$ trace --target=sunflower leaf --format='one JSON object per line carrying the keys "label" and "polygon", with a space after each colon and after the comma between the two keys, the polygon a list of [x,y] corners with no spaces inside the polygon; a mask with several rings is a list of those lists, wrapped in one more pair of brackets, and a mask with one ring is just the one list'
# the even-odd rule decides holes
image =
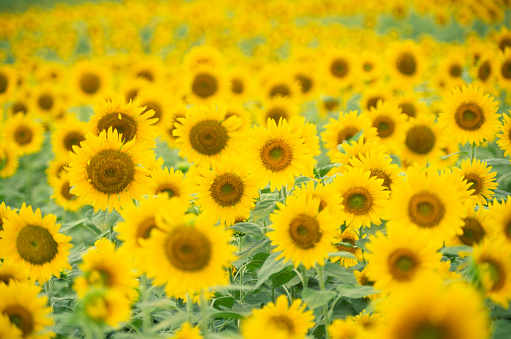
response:
{"label": "sunflower leaf", "polygon": [[502,165],[510,165],[510,160],[508,159],[495,158],[491,158],[489,159],[484,159],[483,161],[487,162],[488,167],[489,166]]}
{"label": "sunflower leaf", "polygon": [[230,229],[234,231],[246,234],[250,236],[257,237],[255,238],[260,237],[264,235],[262,229],[257,225],[253,223],[245,222],[240,222],[226,228],[226,229]]}
{"label": "sunflower leaf", "polygon": [[257,275],[258,283],[252,288],[256,289],[261,286],[274,274],[278,273],[283,270],[288,266],[290,266],[293,264],[291,262],[283,263],[283,259],[277,260],[276,259],[282,252],[274,252],[268,257],[263,265],[259,271]]}
{"label": "sunflower leaf", "polygon": [[339,292],[339,296],[342,296],[355,299],[362,298],[378,293],[379,292],[373,288],[375,287],[369,286],[364,286],[352,285],[342,284],[337,287],[337,291]]}
{"label": "sunflower leaf", "polygon": [[349,284],[356,284],[357,282],[353,272],[349,271],[348,270],[337,263],[327,263],[324,268],[324,273],[328,276],[332,277],[338,280],[339,282]]}
{"label": "sunflower leaf", "polygon": [[469,246],[460,245],[462,246],[459,246],[445,247],[439,251],[444,255],[448,257],[456,257],[460,256],[460,252],[463,253],[471,253],[473,249]]}
{"label": "sunflower leaf", "polygon": [[347,258],[351,259],[358,260],[355,255],[349,252],[345,251],[337,251],[339,252],[334,252],[328,253],[328,256],[331,257],[340,257]]}
{"label": "sunflower leaf", "polygon": [[307,288],[302,291],[302,298],[309,308],[314,309],[322,306],[326,304],[335,297],[338,295],[335,291],[320,291]]}

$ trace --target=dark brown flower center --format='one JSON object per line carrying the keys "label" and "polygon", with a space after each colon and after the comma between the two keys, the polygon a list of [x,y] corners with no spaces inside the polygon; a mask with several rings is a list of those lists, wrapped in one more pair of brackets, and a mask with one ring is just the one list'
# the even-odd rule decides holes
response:
{"label": "dark brown flower center", "polygon": [[483,81],[484,82],[486,82],[490,76],[492,71],[490,62],[489,61],[485,61],[479,66],[478,73],[479,79]]}
{"label": "dark brown flower center", "polygon": [[100,79],[97,75],[89,73],[84,73],[80,79],[80,86],[81,90],[87,94],[91,95],[97,92],[99,89],[101,85]]}
{"label": "dark brown flower center", "polygon": [[417,125],[410,128],[407,133],[405,143],[409,150],[413,152],[418,154],[423,155],[427,154],[432,151],[435,145],[436,141],[436,137],[434,133],[430,127],[423,125]]}
{"label": "dark brown flower center", "polygon": [[393,135],[395,130],[395,124],[394,120],[387,116],[379,116],[374,120],[372,125],[377,128],[378,136],[381,138],[385,138],[389,137]]}
{"label": "dark brown flower center", "polygon": [[412,251],[408,249],[400,248],[391,253],[388,258],[387,264],[389,271],[393,277],[395,279],[399,281],[407,281],[411,280],[416,272],[420,265],[420,261],[416,254]]}
{"label": "dark brown flower center", "polygon": [[416,72],[417,66],[415,57],[412,53],[405,52],[401,54],[397,58],[396,62],[396,66],[399,72],[407,76],[413,76]]}
{"label": "dark brown flower center", "polygon": [[150,70],[141,70],[135,75],[138,77],[146,80],[153,83],[154,77]]}
{"label": "dark brown flower center", "polygon": [[339,104],[339,103],[337,100],[333,99],[325,99],[323,102],[324,106],[327,111],[332,111],[338,108]]}
{"label": "dark brown flower center", "polygon": [[130,156],[117,150],[109,149],[100,152],[93,156],[89,164],[86,168],[88,178],[91,184],[97,191],[108,194],[116,194],[121,192],[129,186],[134,181],[135,165]]}
{"label": "dark brown flower center", "polygon": [[27,105],[23,102],[19,101],[16,101],[11,108],[13,113],[15,113],[19,112],[25,114],[27,113],[28,109]]}
{"label": "dark brown flower center", "polygon": [[366,107],[368,110],[372,108],[376,108],[378,101],[384,101],[384,99],[382,96],[376,95],[371,97],[367,100],[367,104]]}
{"label": "dark brown flower center", "polygon": [[339,131],[337,135],[337,143],[338,145],[343,143],[344,141],[348,141],[356,135],[360,130],[356,128],[351,126],[347,126]]}
{"label": "dark brown flower center", "polygon": [[405,102],[398,106],[402,109],[402,112],[410,117],[416,117],[416,108],[414,104],[409,102]]}
{"label": "dark brown flower center", "polygon": [[0,94],[5,93],[7,91],[8,83],[8,79],[6,75],[4,73],[0,72]]}
{"label": "dark brown flower center", "polygon": [[238,79],[232,79],[231,84],[231,91],[236,94],[242,94],[244,90],[244,86],[242,81]]}
{"label": "dark brown flower center", "polygon": [[438,226],[445,216],[445,207],[443,203],[436,194],[426,191],[422,191],[412,196],[408,205],[408,214],[411,221],[418,226],[422,228],[432,228]]}
{"label": "dark brown flower center", "polygon": [[171,183],[166,183],[160,185],[156,188],[155,193],[157,195],[165,193],[167,194],[169,198],[181,196],[179,190],[175,184]]}
{"label": "dark brown flower center", "polygon": [[79,146],[81,142],[85,140],[85,138],[82,132],[76,131],[69,131],[65,136],[63,140],[63,145],[65,149],[69,151],[73,151],[73,146]]}
{"label": "dark brown flower center", "polygon": [[462,72],[462,67],[458,64],[454,64],[450,66],[449,71],[450,76],[455,77],[457,78],[461,76]]}
{"label": "dark brown flower center", "polygon": [[262,162],[265,167],[273,172],[278,172],[283,170],[287,168],[291,163],[293,159],[293,152],[291,148],[284,140],[278,139],[272,139],[267,141],[261,149],[260,156]]}
{"label": "dark brown flower center", "polygon": [[300,74],[295,77],[296,81],[297,80],[300,85],[302,93],[307,93],[311,90],[313,86],[313,82],[311,78],[309,76],[302,74]]}
{"label": "dark brown flower center", "polygon": [[383,182],[382,186],[385,187],[389,190],[391,190],[392,179],[391,179],[389,174],[388,174],[384,171],[380,169],[375,169],[377,168],[373,169],[370,169],[370,175],[371,177],[375,177],[379,179],[383,179]]}
{"label": "dark brown flower center", "polygon": [[464,130],[471,131],[478,130],[484,124],[485,120],[484,112],[480,106],[475,103],[469,102],[460,105],[457,109],[455,113],[455,121],[458,127]]}
{"label": "dark brown flower center", "polygon": [[136,234],[137,241],[141,238],[145,239],[149,238],[151,232],[154,228],[158,228],[156,224],[154,216],[151,216],[146,218],[137,225],[137,229]]}
{"label": "dark brown flower center", "polygon": [[483,188],[483,182],[482,178],[478,175],[474,173],[469,173],[464,176],[464,178],[470,186],[469,189],[475,191],[470,194],[476,196],[480,194]]}
{"label": "dark brown flower center", "polygon": [[47,111],[51,110],[54,104],[54,99],[51,95],[47,94],[42,94],[38,99],[38,105],[40,109]]}
{"label": "dark brown flower center", "polygon": [[192,227],[182,226],[174,229],[168,236],[165,245],[165,250],[167,258],[173,266],[180,270],[189,272],[200,271],[208,265],[210,261],[212,253],[212,247],[210,241],[206,235]]}
{"label": "dark brown flower center", "polygon": [[288,119],[288,113],[282,108],[278,107],[274,107],[267,111],[266,118],[267,118],[266,121],[269,118],[273,120],[278,123],[281,118],[284,119]]}
{"label": "dark brown flower center", "polygon": [[349,65],[348,61],[342,58],[337,58],[332,62],[330,67],[330,71],[332,75],[338,78],[343,78],[348,74],[349,70]]}
{"label": "dark brown flower center", "polygon": [[349,189],[344,193],[343,198],[343,203],[345,212],[348,213],[358,215],[364,215],[368,213],[372,206],[373,200],[369,191],[362,187],[354,187]]}
{"label": "dark brown flower center", "polygon": [[[487,275],[488,274],[493,284],[490,290],[493,292],[497,292],[503,288],[506,282],[507,277],[507,273],[502,263],[490,257],[482,256],[479,260],[479,264],[483,266],[483,269]],[[502,259],[505,260],[505,258]]]}
{"label": "dark brown flower center", "polygon": [[7,316],[12,324],[13,324],[20,329],[22,333],[24,338],[29,336],[35,329],[34,318],[33,314],[22,305],[13,304],[15,305],[10,305],[5,308],[2,312],[2,314]]}
{"label": "dark brown flower center", "polygon": [[502,63],[501,70],[501,74],[505,79],[510,80],[511,80],[511,59],[510,61],[509,59]]}
{"label": "dark brown flower center", "polygon": [[287,84],[277,84],[270,89],[269,96],[270,98],[274,98],[275,96],[279,95],[283,97],[287,97],[291,95],[291,92]]}
{"label": "dark brown flower center", "polygon": [[289,227],[289,234],[292,240],[296,246],[303,249],[307,249],[314,248],[319,241],[321,240],[322,236],[322,231],[318,222],[314,217],[304,214],[299,214],[293,218],[290,222]]}
{"label": "dark brown flower center", "polygon": [[31,143],[33,139],[33,132],[31,128],[27,126],[23,125],[19,125],[16,129],[14,133],[14,139],[17,144],[22,145],[26,145]]}
{"label": "dark brown flower center", "polygon": [[43,265],[52,261],[58,252],[58,245],[53,236],[47,229],[37,225],[25,225],[19,232],[16,241],[18,252],[22,259],[34,265]]}
{"label": "dark brown flower center", "polygon": [[288,317],[289,316],[283,315],[275,315],[270,318],[269,321],[270,324],[280,330],[286,331],[289,335],[291,335],[295,333],[295,326],[293,320]]}
{"label": "dark brown flower center", "polygon": [[103,131],[107,131],[111,127],[119,133],[119,135],[122,135],[122,141],[125,142],[131,141],[136,135],[137,131],[137,124],[135,120],[130,116],[123,113],[113,112],[101,117],[97,124],[98,135]]}
{"label": "dark brown flower center", "polygon": [[506,48],[511,47],[511,37],[502,37],[500,41],[499,42],[499,49],[503,52],[504,52]]}
{"label": "dark brown flower center", "polygon": [[241,177],[233,173],[225,173],[216,177],[211,185],[210,190],[210,194],[214,201],[219,205],[224,207],[233,206],[237,205],[241,200],[243,196],[244,190],[244,183]]}
{"label": "dark brown flower center", "polygon": [[463,234],[458,236],[458,237],[463,244],[471,246],[478,244],[486,237],[486,233],[480,222],[476,218],[470,217],[464,218]]}
{"label": "dark brown flower center", "polygon": [[151,119],[158,119],[157,121],[152,124],[156,125],[161,121],[162,113],[162,109],[159,103],[158,103],[154,101],[147,101],[141,106],[146,106],[146,108],[143,113],[145,113],[149,111],[149,110],[153,110],[154,112],[153,117],[152,115]]}
{"label": "dark brown flower center", "polygon": [[195,150],[199,153],[206,155],[215,155],[221,152],[226,147],[228,139],[227,132],[218,120],[204,120],[199,122],[190,129],[189,140],[192,147]]}
{"label": "dark brown flower center", "polygon": [[208,98],[214,95],[218,90],[218,84],[217,80],[213,75],[206,73],[201,73],[196,75],[192,85],[192,90],[194,94],[201,98]]}
{"label": "dark brown flower center", "polygon": [[68,201],[76,199],[76,197],[74,194],[70,193],[70,188],[71,188],[68,180],[67,180],[63,182],[61,186],[61,195]]}

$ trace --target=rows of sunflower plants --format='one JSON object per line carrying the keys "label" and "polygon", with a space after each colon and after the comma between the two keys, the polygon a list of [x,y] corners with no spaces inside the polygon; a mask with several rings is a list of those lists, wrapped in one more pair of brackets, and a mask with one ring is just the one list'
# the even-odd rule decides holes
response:
{"label": "rows of sunflower plants", "polygon": [[511,11],[506,1],[334,1],[281,0],[264,2],[127,0],[120,2],[55,3],[47,7],[22,8],[22,3],[0,4],[0,322],[0,338],[267,338],[503,339],[511,336],[511,161]]}

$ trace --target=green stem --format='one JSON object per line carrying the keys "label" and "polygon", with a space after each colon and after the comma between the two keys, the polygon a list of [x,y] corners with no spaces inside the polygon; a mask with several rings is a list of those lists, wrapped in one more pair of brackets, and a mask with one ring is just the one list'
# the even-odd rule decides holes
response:
{"label": "green stem", "polygon": [[190,325],[192,325],[193,306],[193,300],[191,295],[189,294],[191,293],[187,293],[187,300],[186,304],[187,308],[187,320]]}
{"label": "green stem", "polygon": [[23,161],[25,172],[25,180],[26,199],[27,205],[31,205],[31,196],[32,188],[31,177],[32,179],[31,172],[31,165],[28,154],[23,156]]}
{"label": "green stem", "polygon": [[302,264],[301,266],[302,269],[303,283],[304,284],[303,289],[304,289],[308,288],[308,281],[307,270]]}
{"label": "green stem", "polygon": [[476,147],[475,143],[471,143],[473,144],[470,144],[470,157],[472,161],[476,158]]}
{"label": "green stem", "polygon": [[200,326],[202,330],[204,339],[208,339],[208,325],[209,323],[207,306],[208,307],[207,301],[205,297],[205,291],[201,289],[200,295],[200,299],[201,303],[200,304],[201,318],[201,322]]}
{"label": "green stem", "polygon": [[[320,289],[323,293],[325,290],[325,283],[323,271],[323,266],[321,265],[316,265],[316,270],[317,270],[320,287]],[[328,305],[324,304],[322,308],[323,308],[324,321],[325,325],[325,335],[326,339],[328,339],[328,326],[330,323]]]}
{"label": "green stem", "polygon": [[[149,297],[149,285],[148,280],[146,275],[145,274],[141,276],[142,293],[142,297],[143,301],[147,301]],[[148,331],[152,324],[152,320],[150,314],[147,310],[148,309],[144,307],[142,310],[143,324],[144,332],[148,332]]]}

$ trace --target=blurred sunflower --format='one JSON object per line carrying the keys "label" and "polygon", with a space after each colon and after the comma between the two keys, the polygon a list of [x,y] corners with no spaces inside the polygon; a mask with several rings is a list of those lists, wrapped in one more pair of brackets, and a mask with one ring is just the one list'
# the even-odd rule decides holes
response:
{"label": "blurred sunflower", "polygon": [[476,85],[484,89],[484,91],[496,95],[496,84],[498,84],[498,71],[497,56],[494,50],[486,49],[479,57],[477,61],[474,66],[469,69],[470,74]]}
{"label": "blurred sunflower", "polygon": [[70,156],[63,158],[56,158],[48,163],[48,166],[46,170],[46,176],[50,185],[55,187],[61,178],[67,175],[67,167],[69,164]]}
{"label": "blurred sunflower", "polygon": [[385,102],[393,99],[393,92],[389,87],[389,83],[382,81],[380,82],[363,87],[361,96],[360,101],[360,107],[364,112],[372,109],[377,107],[378,102]]}
{"label": "blurred sunflower", "polygon": [[[340,265],[344,267],[351,267],[357,265],[359,261],[363,260],[362,254],[362,250],[355,245],[356,241],[360,239],[357,234],[352,229],[348,227],[343,231],[338,230],[335,235],[332,243],[333,247],[331,252],[347,252],[352,254],[357,258],[355,259],[344,257],[330,257],[331,262],[335,262],[339,261]],[[340,243],[345,243],[350,245],[346,246]]]}
{"label": "blurred sunflower", "polygon": [[511,89],[511,48],[507,48],[505,52],[501,54],[498,63],[498,73],[497,71],[499,83],[500,88],[510,91]]}
{"label": "blurred sunflower", "polygon": [[230,81],[230,91],[228,97],[229,102],[233,101],[237,103],[243,103],[250,100],[254,97],[255,93],[255,84],[252,73],[244,67],[240,66],[228,69],[227,76]]}
{"label": "blurred sunflower", "polygon": [[498,136],[499,140],[497,140],[497,143],[500,148],[504,151],[504,156],[509,156],[511,153],[511,118],[510,113],[511,115],[511,110],[509,110],[509,114],[505,114],[502,115],[503,119],[502,123],[500,127],[500,133]]}
{"label": "blurred sunflower", "polygon": [[87,129],[87,124],[73,117],[69,117],[59,123],[55,124],[55,128],[51,136],[52,150],[56,157],[65,160],[70,160],[69,153],[73,151],[73,146],[79,146],[81,142],[85,140],[85,136]]}
{"label": "blurred sunflower", "polygon": [[413,91],[404,91],[401,95],[397,95],[392,99],[398,106],[401,110],[403,114],[405,114],[410,118],[415,118],[423,115],[428,113],[427,109],[428,109],[427,105],[421,101],[421,96]]}
{"label": "blurred sunflower", "polygon": [[182,198],[183,200],[187,200],[185,193],[186,185],[184,180],[184,176],[183,172],[179,170],[175,170],[171,167],[169,170],[166,166],[164,169],[156,168],[151,171],[151,177],[153,181],[154,185],[154,195],[167,195],[169,198],[176,197]]}
{"label": "blurred sunflower", "polygon": [[392,158],[388,154],[381,152],[376,153],[373,149],[371,151],[364,154],[359,154],[359,156],[350,158],[350,162],[349,166],[355,168],[361,168],[370,172],[370,176],[375,177],[379,179],[383,179],[383,186],[390,191],[392,190],[392,184],[403,179],[403,177],[399,175],[400,170],[398,165],[392,163]]}
{"label": "blurred sunflower", "polygon": [[498,105],[489,94],[484,94],[482,89],[471,84],[460,88],[455,88],[446,96],[442,112],[439,116],[438,122],[444,129],[447,134],[463,145],[467,142],[471,144],[479,145],[485,141],[491,142],[499,130],[499,122],[497,113]]}
{"label": "blurred sunflower", "polygon": [[176,100],[168,109],[168,114],[169,116],[168,121],[164,121],[160,128],[164,131],[160,135],[161,140],[165,141],[170,148],[177,148],[176,141],[176,136],[172,135],[177,126],[182,125],[179,121],[180,118],[186,118],[187,107],[182,100]]}
{"label": "blurred sunflower", "polygon": [[143,251],[147,259],[146,264],[147,275],[154,279],[154,285],[165,285],[165,290],[168,296],[177,296],[187,293],[199,293],[211,287],[228,283],[228,277],[225,273],[224,267],[229,265],[235,258],[234,253],[236,248],[229,244],[230,236],[229,232],[224,232],[223,228],[213,226],[213,222],[201,216],[194,218],[191,214],[173,213],[168,216],[164,216],[163,222],[156,220],[158,227],[153,229],[149,238],[142,242]]}
{"label": "blurred sunflower", "polygon": [[241,119],[235,116],[225,119],[225,107],[205,106],[195,106],[187,110],[185,118],[179,118],[172,135],[176,136],[176,143],[180,149],[179,155],[189,161],[201,166],[210,167],[213,159],[219,160],[223,156],[229,157],[236,153],[237,141],[242,135],[238,130],[242,123]]}
{"label": "blurred sunflower", "polygon": [[197,194],[195,203],[200,208],[203,215],[216,223],[219,218],[222,225],[230,226],[234,224],[237,217],[240,216],[248,215],[255,205],[254,201],[259,197],[257,182],[244,165],[232,159],[223,158],[220,162],[213,162],[213,169],[211,170],[204,168],[196,167],[188,172],[187,177],[191,184],[189,188],[192,192]]}
{"label": "blurred sunflower", "polygon": [[192,327],[190,323],[187,322],[182,325],[180,329],[175,332],[173,336],[172,336],[167,339],[203,339],[203,337],[200,333],[200,328],[198,327]]}
{"label": "blurred sunflower", "polygon": [[355,316],[348,317],[347,319],[352,321],[358,324],[367,331],[371,332],[375,334],[376,332],[380,330],[384,323],[384,319],[382,318],[381,314],[377,313],[367,313],[365,309],[359,314]]}
{"label": "blurred sunflower", "polygon": [[383,101],[379,101],[376,105],[376,107],[370,108],[366,115],[371,120],[373,128],[376,128],[378,137],[380,138],[379,142],[386,146],[387,150],[390,152],[397,148],[402,147],[404,141],[406,136],[407,116],[401,112],[401,110],[395,102]]}
{"label": "blurred sunflower", "polygon": [[303,132],[302,128],[296,128],[285,120],[281,120],[278,124],[273,120],[269,119],[267,129],[259,126],[255,126],[251,129],[245,145],[244,159],[254,176],[259,181],[258,188],[264,188],[269,182],[271,190],[280,189],[284,186],[294,184],[294,177],[302,175],[312,175],[312,171],[315,161],[309,147],[304,147],[306,142],[301,135]]}
{"label": "blurred sunflower", "polygon": [[256,118],[256,121],[260,126],[267,127],[267,123],[268,119],[273,119],[277,124],[281,118],[289,121],[294,117],[299,116],[300,112],[300,107],[298,102],[292,100],[288,97],[276,96],[276,97],[262,101],[261,108],[256,110],[255,114]]}
{"label": "blurred sunflower", "polygon": [[335,319],[328,327],[329,338],[336,339],[344,339],[348,338],[353,339],[359,339],[366,338],[367,334],[364,328],[359,324],[348,319]]}
{"label": "blurred sunflower", "polygon": [[154,117],[154,110],[146,111],[144,107],[140,107],[138,101],[133,101],[125,104],[124,98],[119,96],[109,100],[103,100],[95,110],[95,114],[91,117],[88,123],[88,131],[97,136],[102,132],[112,128],[120,134],[123,143],[128,142],[136,138],[137,142],[143,141],[149,145],[154,147],[156,135],[156,128],[152,125],[157,121]]}
{"label": "blurred sunflower", "polygon": [[119,330],[123,322],[127,322],[130,318],[131,314],[130,300],[120,291],[102,288],[91,288],[80,302],[79,306],[90,320],[98,324],[105,324]]}
{"label": "blurred sunflower", "polygon": [[41,119],[51,127],[51,123],[58,118],[58,116],[66,106],[64,91],[57,87],[41,86],[35,89],[30,97],[29,106],[29,111],[36,117]]}
{"label": "blurred sunflower", "polygon": [[146,107],[142,114],[143,115],[152,110],[154,113],[151,118],[151,122],[160,132],[165,132],[165,126],[169,125],[172,119],[172,115],[169,111],[172,106],[175,99],[169,96],[162,87],[152,85],[146,88],[141,89],[138,94],[138,102],[140,107]]}
{"label": "blurred sunflower", "polygon": [[120,210],[122,205],[129,203],[133,199],[139,199],[150,190],[151,179],[148,175],[149,171],[144,167],[154,159],[154,153],[143,144],[138,144],[133,140],[123,144],[117,131],[109,128],[108,132],[102,131],[97,137],[91,134],[87,134],[87,139],[81,143],[81,147],[74,147],[74,152],[70,153],[71,159],[68,169],[70,183],[72,187],[71,192],[82,199],[85,203],[93,205],[95,211],[100,210]]}
{"label": "blurred sunflower", "polygon": [[366,135],[362,134],[359,140],[346,143],[343,143],[341,147],[342,151],[338,152],[332,159],[332,163],[339,163],[340,166],[329,171],[328,175],[332,176],[338,173],[344,173],[349,167],[351,159],[360,159],[361,155],[366,155],[371,152],[375,152],[375,154],[380,154],[385,152],[385,147],[379,143],[377,137],[370,140],[366,140],[365,136]]}
{"label": "blurred sunflower", "polygon": [[492,238],[505,240],[508,245],[511,245],[511,202],[509,194],[505,200],[505,201],[498,202],[497,199],[494,199],[492,205],[489,206],[490,222],[491,227],[489,228],[489,232]]}
{"label": "blurred sunflower", "polygon": [[30,272],[26,268],[19,264],[5,257],[0,265],[0,283],[9,284],[12,282],[19,283],[29,282]]}
{"label": "blurred sunflower", "polygon": [[370,242],[366,246],[369,253],[365,253],[365,258],[369,262],[367,266],[367,275],[369,279],[374,281],[375,288],[386,291],[391,291],[398,290],[407,285],[418,280],[426,279],[428,275],[433,274],[440,266],[442,255],[438,250],[441,246],[436,243],[430,242],[426,235],[418,232],[412,228],[403,228],[398,231],[389,232],[387,236],[380,233],[370,238]]}
{"label": "blurred sunflower", "polygon": [[280,295],[277,299],[275,303],[271,302],[260,309],[254,310],[252,316],[248,318],[243,322],[241,331],[245,339],[254,339],[266,336],[281,339],[296,339],[305,337],[309,329],[314,326],[314,318],[312,310],[305,311],[306,306],[301,299],[295,299],[289,307],[287,299],[284,295]]}
{"label": "blurred sunflower", "polygon": [[497,184],[495,178],[498,172],[490,172],[492,168],[491,166],[487,166],[487,162],[476,159],[470,160],[471,159],[466,159],[461,162],[460,168],[453,168],[464,177],[462,178],[467,181],[470,186],[469,189],[474,190],[471,194],[472,201],[482,206],[486,205],[488,200],[491,200],[491,198],[494,194],[493,190],[497,189]]}
{"label": "blurred sunflower", "polygon": [[328,208],[330,214],[334,215],[337,221],[341,216],[341,197],[339,193],[335,189],[334,185],[328,184],[324,185],[320,182],[315,183],[314,179],[296,186],[295,185],[293,195],[298,197],[305,196],[309,199],[315,198],[320,199],[319,209],[318,212]]}
{"label": "blurred sunflower", "polygon": [[[37,297],[41,291],[40,287],[30,283],[22,283],[12,282],[7,285],[0,283],[0,294],[2,297],[0,300],[0,317],[4,316],[8,318],[10,323],[20,330],[23,338],[27,338],[50,339],[56,335],[48,329],[54,323],[50,316],[51,308],[46,306],[48,299],[46,296]],[[6,337],[4,338],[15,339],[15,337]],[[2,327],[0,331],[7,330]],[[11,331],[11,333],[16,333],[16,331]]]}
{"label": "blurred sunflower", "polygon": [[384,180],[370,175],[370,173],[361,168],[349,168],[342,176],[338,176],[334,178],[333,184],[342,197],[343,212],[345,221],[347,226],[355,230],[361,227],[370,227],[371,224],[380,225],[382,216],[385,211],[386,205],[390,192],[387,187],[383,186]]}
{"label": "blurred sunflower", "polygon": [[315,265],[324,265],[324,261],[328,258],[328,253],[331,249],[331,244],[335,242],[333,236],[339,224],[333,219],[333,215],[329,213],[328,209],[318,210],[321,202],[318,198],[309,198],[306,196],[296,196],[290,195],[286,200],[285,205],[279,202],[277,204],[278,211],[270,215],[270,219],[273,224],[273,231],[267,234],[268,238],[272,241],[272,245],[277,247],[273,250],[282,252],[277,259],[283,258],[287,261],[291,260],[296,268],[302,263],[307,270]]}
{"label": "blurred sunflower", "polygon": [[18,150],[16,146],[13,142],[8,142],[3,140],[0,144],[0,178],[7,178],[13,176],[16,172],[19,166],[19,161]]}
{"label": "blurred sunflower", "polygon": [[13,143],[18,150],[20,155],[30,154],[38,152],[41,148],[44,140],[44,128],[42,124],[38,122],[30,115],[25,115],[21,113],[18,113],[13,116],[7,118],[4,123],[3,127],[1,130],[3,142]]}
{"label": "blurred sunflower", "polygon": [[72,85],[79,98],[75,99],[77,104],[88,103],[92,100],[103,99],[106,94],[110,92],[112,80],[111,70],[103,63],[98,60],[89,60],[76,63],[71,72],[71,77]]}
{"label": "blurred sunflower", "polygon": [[0,100],[4,100],[6,98],[10,98],[15,92],[17,88],[18,76],[16,69],[10,65],[2,64],[0,67]]}
{"label": "blurred sunflower", "polygon": [[263,100],[269,100],[274,99],[277,97],[284,97],[295,102],[301,100],[302,92],[299,80],[296,79],[290,69],[284,65],[272,65],[263,70],[260,76],[260,80],[258,92],[261,96]]}
{"label": "blurred sunflower", "polygon": [[51,197],[57,205],[62,206],[65,210],[74,212],[79,210],[85,204],[76,196],[70,192],[71,187],[69,181],[69,176],[66,172],[61,178],[55,178],[50,181],[50,184],[53,188],[53,193]]}
{"label": "blurred sunflower", "polygon": [[224,69],[207,65],[200,65],[191,70],[187,74],[188,78],[187,83],[187,102],[194,104],[212,104],[216,102],[223,101],[228,94],[229,90],[229,81],[225,74]]}
{"label": "blurred sunflower", "polygon": [[422,166],[426,165],[428,162],[433,165],[437,161],[439,161],[442,153],[443,139],[444,138],[439,127],[435,122],[435,117],[432,115],[423,115],[414,119],[410,118],[406,131],[404,143],[404,146],[397,151],[401,158],[402,162],[406,162],[411,164],[416,163]]}
{"label": "blurred sunflower", "polygon": [[55,224],[57,217],[51,213],[42,218],[40,208],[33,212],[32,207],[23,203],[18,215],[14,213],[7,214],[8,218],[3,219],[3,231],[0,231],[0,257],[5,258],[9,258],[23,267],[30,271],[30,278],[41,283],[48,281],[54,275],[58,277],[63,269],[72,269],[67,261],[67,257],[72,244],[70,243],[71,237],[58,233],[61,224]]}
{"label": "blurred sunflower", "polygon": [[423,71],[426,67],[426,59],[422,53],[419,45],[411,40],[407,40],[403,42],[397,42],[388,48],[387,63],[389,73],[391,80],[403,84],[415,85],[422,81]]}
{"label": "blurred sunflower", "polygon": [[488,209],[480,208],[476,210],[471,206],[467,206],[467,215],[463,220],[464,224],[462,228],[463,233],[458,235],[451,240],[446,243],[446,246],[454,246],[461,245],[474,246],[482,242],[488,235],[490,228],[491,228],[489,214]]}
{"label": "blurred sunflower", "polygon": [[347,88],[355,82],[358,78],[360,71],[359,61],[358,56],[347,49],[330,49],[323,58],[321,77],[324,81],[323,87],[324,87],[327,93],[335,95],[339,93],[341,89]]}
{"label": "blurred sunflower", "polygon": [[0,338],[13,339],[22,339],[23,337],[23,333],[19,327],[15,324],[11,323],[11,322],[10,318],[6,315],[0,314]]}
{"label": "blurred sunflower", "polygon": [[229,106],[226,110],[225,118],[227,119],[233,116],[235,116],[242,119],[242,123],[236,131],[239,131],[244,133],[247,132],[253,123],[252,110],[247,108],[242,104],[233,103],[229,105]]}

